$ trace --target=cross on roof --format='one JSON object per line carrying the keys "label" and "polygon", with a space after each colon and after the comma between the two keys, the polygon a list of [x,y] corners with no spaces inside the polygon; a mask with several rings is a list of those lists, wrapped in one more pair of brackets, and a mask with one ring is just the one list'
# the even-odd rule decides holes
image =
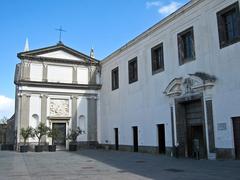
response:
{"label": "cross on roof", "polygon": [[62,26],[61,26],[58,28],[54,30],[59,31],[59,43],[62,43],[62,40],[61,42],[62,38],[62,32],[66,32],[66,30],[62,29]]}

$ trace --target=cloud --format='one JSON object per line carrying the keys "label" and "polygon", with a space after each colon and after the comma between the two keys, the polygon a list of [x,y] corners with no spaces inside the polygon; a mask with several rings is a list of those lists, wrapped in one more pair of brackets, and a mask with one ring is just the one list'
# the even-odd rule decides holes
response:
{"label": "cloud", "polygon": [[177,2],[173,1],[175,2],[171,2],[170,4],[160,7],[158,11],[160,14],[166,16],[174,12],[178,9],[184,4]]}
{"label": "cloud", "polygon": [[151,2],[146,2],[146,7],[149,8],[153,7],[157,7],[161,5],[160,1],[155,1]]}
{"label": "cloud", "polygon": [[160,13],[162,16],[166,16],[174,12],[178,9],[184,4],[179,2],[173,1],[168,4],[164,4],[160,1],[149,1],[147,2],[146,3],[146,8],[158,8],[159,15]]}
{"label": "cloud", "polygon": [[5,115],[8,119],[9,118],[13,115],[14,111],[14,108],[15,100],[2,95],[0,95],[0,119],[2,119]]}

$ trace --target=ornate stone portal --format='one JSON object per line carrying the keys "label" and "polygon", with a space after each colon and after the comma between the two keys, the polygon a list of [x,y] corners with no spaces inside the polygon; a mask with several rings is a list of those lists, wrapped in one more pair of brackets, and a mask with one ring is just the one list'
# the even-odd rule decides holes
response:
{"label": "ornate stone portal", "polygon": [[67,99],[51,99],[50,102],[50,116],[53,117],[68,117],[69,115],[69,100]]}

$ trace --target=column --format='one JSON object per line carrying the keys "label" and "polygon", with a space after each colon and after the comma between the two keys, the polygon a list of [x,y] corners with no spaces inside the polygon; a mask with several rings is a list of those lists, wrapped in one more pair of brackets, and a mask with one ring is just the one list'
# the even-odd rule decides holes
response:
{"label": "column", "polygon": [[21,69],[22,79],[26,81],[29,80],[30,80],[30,63],[25,61],[25,63],[23,60],[21,67]]}
{"label": "column", "polygon": [[48,96],[46,94],[42,94],[40,95],[41,99],[41,122],[45,124],[46,124],[47,116],[47,100]]}
{"label": "column", "polygon": [[48,69],[48,65],[45,63],[43,63],[43,71],[42,78],[43,82],[47,82],[48,81],[47,79],[48,73],[47,75]]}
{"label": "column", "polygon": [[73,84],[77,84],[78,83],[77,80],[77,66],[75,66],[73,67],[72,78],[72,82]]}
{"label": "column", "polygon": [[88,124],[87,122],[88,129],[87,127],[88,131],[88,141],[97,141],[97,98],[95,97],[89,97],[88,99],[87,97],[87,101],[88,107],[87,105],[88,119]]}
{"label": "column", "polygon": [[72,129],[76,129],[77,125],[77,117],[78,119],[77,114],[77,107],[78,109],[77,105],[77,101],[78,97],[77,96],[73,96],[71,97],[72,101]]}
{"label": "column", "polygon": [[21,128],[25,128],[29,127],[29,117],[30,101],[30,95],[24,94],[22,94],[21,99],[20,115],[20,130]]}

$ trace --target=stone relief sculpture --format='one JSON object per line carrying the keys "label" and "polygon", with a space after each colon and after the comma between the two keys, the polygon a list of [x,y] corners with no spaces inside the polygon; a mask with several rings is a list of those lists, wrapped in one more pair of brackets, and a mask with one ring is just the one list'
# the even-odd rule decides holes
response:
{"label": "stone relief sculpture", "polygon": [[69,116],[69,100],[63,99],[51,99],[50,102],[50,116],[60,117],[64,117]]}

